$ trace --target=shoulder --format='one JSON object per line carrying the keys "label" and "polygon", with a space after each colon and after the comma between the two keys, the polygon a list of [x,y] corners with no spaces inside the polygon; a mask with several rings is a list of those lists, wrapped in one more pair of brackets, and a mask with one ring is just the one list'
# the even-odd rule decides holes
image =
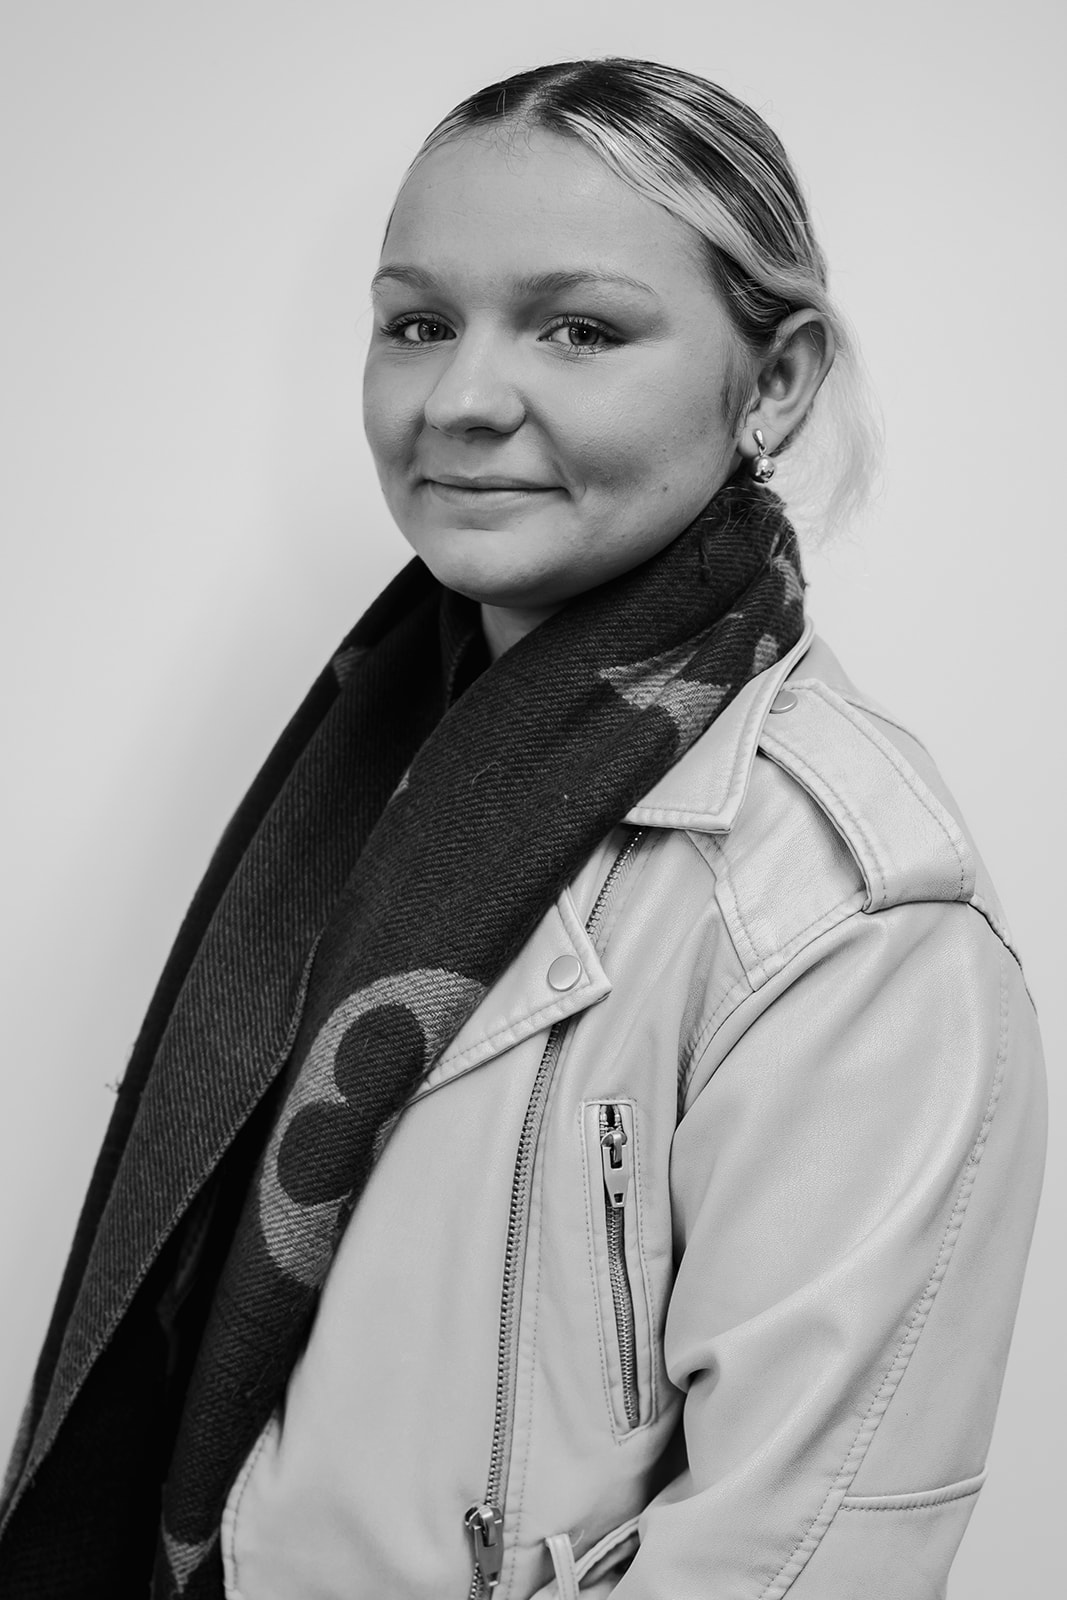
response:
{"label": "shoulder", "polygon": [[1010,938],[997,897],[958,807],[927,750],[906,727],[856,689],[826,645],[816,638],[766,706],[743,800],[727,834],[689,835],[716,873],[720,896],[746,930],[752,956],[763,964],[849,914],[877,914],[907,904],[936,903],[970,906],[1010,949]]}
{"label": "shoulder", "polygon": [[[949,1062],[956,1088],[1000,1070],[1009,1037],[1026,1073],[1039,1068],[1040,1050],[1025,981],[992,885],[963,818],[928,752],[904,726],[853,688],[828,650],[817,643],[785,675],[766,707],[741,803],[727,830],[685,833],[713,873],[711,930],[719,923],[728,938],[709,939],[708,970],[693,974],[703,998],[690,1006],[699,1019],[685,1055],[685,1102],[690,1105],[722,1063],[754,1029],[773,1070],[806,1037],[849,1037],[868,1066],[881,1060],[878,1049],[857,1044],[865,1028],[892,1040],[906,1017],[926,1035],[923,1059]],[[941,1049],[947,1031],[970,1043],[966,1049]],[[718,981],[724,966],[731,982]]]}

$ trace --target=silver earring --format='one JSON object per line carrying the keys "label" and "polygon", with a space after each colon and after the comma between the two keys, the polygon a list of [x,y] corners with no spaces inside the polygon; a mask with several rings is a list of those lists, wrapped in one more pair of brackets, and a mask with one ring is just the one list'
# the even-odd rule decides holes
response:
{"label": "silver earring", "polygon": [[775,470],[775,464],[766,452],[763,432],[758,428],[753,430],[753,437],[758,453],[752,464],[752,477],[758,483],[762,484],[766,483],[773,477]]}

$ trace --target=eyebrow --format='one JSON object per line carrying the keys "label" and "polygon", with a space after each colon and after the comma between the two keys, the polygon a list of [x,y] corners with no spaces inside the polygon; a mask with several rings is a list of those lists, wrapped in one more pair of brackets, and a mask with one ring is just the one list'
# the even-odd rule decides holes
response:
{"label": "eyebrow", "polygon": [[[611,273],[593,269],[548,271],[524,276],[513,281],[513,287],[520,297],[532,298],[559,293],[590,286],[624,287],[658,298],[654,289],[642,281],[623,273]],[[412,265],[397,264],[382,266],[371,280],[371,293],[387,281],[398,282],[419,290],[430,291],[437,289],[437,281],[432,274]]]}

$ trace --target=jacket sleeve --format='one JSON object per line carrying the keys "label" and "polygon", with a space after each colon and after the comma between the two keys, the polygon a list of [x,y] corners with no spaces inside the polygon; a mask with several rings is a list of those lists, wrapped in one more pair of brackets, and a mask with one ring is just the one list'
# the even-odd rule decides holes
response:
{"label": "jacket sleeve", "polygon": [[684,1395],[685,1469],[645,1508],[637,1557],[612,1592],[620,1600],[930,1600],[945,1593],[946,1574],[979,1490],[1036,1206],[1044,1152],[1043,1074],[1034,1014],[1016,961],[973,907],[923,902],[855,916],[813,942],[766,989],[750,996],[706,1051],[673,1146],[672,1190],[678,1270],[667,1313],[663,1347],[668,1375]]}

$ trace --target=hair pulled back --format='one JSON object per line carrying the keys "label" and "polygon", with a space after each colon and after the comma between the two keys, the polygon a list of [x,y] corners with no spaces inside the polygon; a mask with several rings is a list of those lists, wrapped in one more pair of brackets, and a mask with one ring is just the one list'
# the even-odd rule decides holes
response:
{"label": "hair pulled back", "polygon": [[754,370],[773,352],[784,319],[810,307],[827,318],[838,352],[809,425],[778,446],[782,451],[804,433],[803,449],[790,451],[777,485],[805,523],[823,530],[840,524],[867,499],[879,463],[879,427],[854,339],[827,289],[827,268],[797,176],[777,135],[755,111],[721,87],[690,72],[643,60],[610,57],[544,65],[483,88],[456,106],[431,132],[412,161],[410,173],[430,151],[469,130],[496,128],[506,134],[539,127],[577,140],[604,160],[619,177],[700,234],[708,268],[750,362],[729,378],[725,400],[732,426],[743,420]]}

